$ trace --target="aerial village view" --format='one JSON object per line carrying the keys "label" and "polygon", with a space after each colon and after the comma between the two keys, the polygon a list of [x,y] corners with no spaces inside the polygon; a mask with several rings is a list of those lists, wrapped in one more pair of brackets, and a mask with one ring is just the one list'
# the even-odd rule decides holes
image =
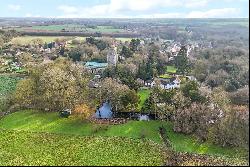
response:
{"label": "aerial village view", "polygon": [[249,166],[249,9],[247,0],[232,1],[228,0],[215,1],[211,0],[98,0],[87,1],[75,0],[42,1],[10,0],[1,2],[0,9],[0,166],[197,166]]}

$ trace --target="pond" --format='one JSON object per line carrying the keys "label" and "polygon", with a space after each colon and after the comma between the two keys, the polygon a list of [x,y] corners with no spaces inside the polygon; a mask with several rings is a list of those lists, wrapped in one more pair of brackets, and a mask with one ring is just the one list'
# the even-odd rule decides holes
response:
{"label": "pond", "polygon": [[113,113],[112,110],[111,105],[107,102],[106,102],[97,110],[95,114],[95,118],[102,119],[120,118],[127,118],[135,120],[144,121],[154,120],[153,115],[147,114],[136,113],[128,112],[119,112]]}
{"label": "pond", "polygon": [[140,121],[149,121],[150,119],[149,115],[144,115],[140,114],[138,118]]}

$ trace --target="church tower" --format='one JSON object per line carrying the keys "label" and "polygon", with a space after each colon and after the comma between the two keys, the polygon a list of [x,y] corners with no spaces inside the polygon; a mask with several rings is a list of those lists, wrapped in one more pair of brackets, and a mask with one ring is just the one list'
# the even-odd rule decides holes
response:
{"label": "church tower", "polygon": [[115,66],[117,65],[118,61],[117,46],[116,48],[115,44],[113,44],[108,52],[107,57],[107,61],[108,65]]}

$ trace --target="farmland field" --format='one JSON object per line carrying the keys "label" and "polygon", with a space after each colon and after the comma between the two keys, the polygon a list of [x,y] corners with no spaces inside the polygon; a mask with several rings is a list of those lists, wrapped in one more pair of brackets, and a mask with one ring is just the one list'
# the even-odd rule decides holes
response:
{"label": "farmland field", "polygon": [[40,39],[44,42],[49,43],[49,42],[53,42],[57,39],[63,38],[70,39],[69,37],[55,36],[20,36],[22,37],[17,37],[12,39],[11,43],[14,43],[20,45],[27,45],[32,43],[32,40],[36,39]]}
{"label": "farmland field", "polygon": [[[12,39],[11,43],[13,44],[14,43],[18,45],[27,45],[32,43],[32,40],[36,39],[40,39],[44,42],[49,43],[49,42],[53,42],[57,39],[67,39],[69,42],[69,44],[71,40],[72,42],[72,39],[80,40],[81,41],[85,41],[86,37],[73,37],[75,36],[70,37],[66,36],[68,37],[60,36],[20,36],[22,37],[17,37]],[[118,40],[122,42],[126,42],[126,41],[130,42],[132,38],[116,38],[114,39]],[[98,39],[98,37],[95,38]]]}
{"label": "farmland field", "polygon": [[104,166],[109,165],[148,165],[146,166],[162,165],[161,149],[158,145],[149,141],[145,141],[134,139],[115,137],[86,137],[41,133],[35,133],[19,131],[14,131],[0,130],[0,166],[11,165],[40,165],[38,166],[47,165],[54,165],[73,166],[77,165],[86,166],[99,165]]}
{"label": "farmland field", "polygon": [[81,30],[81,26],[77,25],[70,24],[67,24],[63,25],[51,25],[45,26],[47,25],[41,26],[36,26],[28,27],[24,27],[16,28],[17,31],[26,31],[30,30],[35,31],[33,30],[48,31],[60,31],[64,29],[67,30]]}
{"label": "farmland field", "polygon": [[109,33],[115,33],[124,32],[124,30],[122,29],[115,28],[111,26],[98,26],[95,28],[86,28],[86,31],[89,32],[94,32]]}
{"label": "farmland field", "polygon": [[167,129],[167,133],[170,140],[172,144],[173,149],[177,151],[184,152],[222,156],[237,157],[245,157],[246,153],[244,149],[236,148],[222,147],[214,145],[208,142],[202,143],[198,141],[193,137],[189,135],[184,135],[179,133],[175,133],[172,129],[172,124],[168,122],[152,121],[129,121],[128,123],[121,125],[98,125],[86,122],[82,122],[81,120],[73,118],[65,119],[59,117],[57,113],[45,113],[30,111],[21,111],[7,116],[0,120],[0,129],[13,130],[31,132],[43,132],[48,133],[72,135],[85,136],[119,137],[124,137],[136,139],[140,139],[144,138],[160,144],[163,143],[161,139],[158,132],[158,128],[162,125]]}
{"label": "farmland field", "polygon": [[56,32],[61,31],[78,32],[92,32],[109,33],[115,33],[124,32],[125,30],[117,28],[115,28],[111,26],[97,26],[92,28],[86,27],[82,25],[66,24],[64,25],[50,25],[40,26],[24,27],[16,28],[17,31],[54,31]]}

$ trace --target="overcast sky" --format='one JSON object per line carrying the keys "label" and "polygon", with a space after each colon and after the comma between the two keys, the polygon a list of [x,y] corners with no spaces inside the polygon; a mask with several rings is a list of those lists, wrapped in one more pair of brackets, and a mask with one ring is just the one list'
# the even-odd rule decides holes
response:
{"label": "overcast sky", "polygon": [[32,17],[65,18],[248,18],[249,8],[249,0],[1,0],[0,11],[0,17]]}

